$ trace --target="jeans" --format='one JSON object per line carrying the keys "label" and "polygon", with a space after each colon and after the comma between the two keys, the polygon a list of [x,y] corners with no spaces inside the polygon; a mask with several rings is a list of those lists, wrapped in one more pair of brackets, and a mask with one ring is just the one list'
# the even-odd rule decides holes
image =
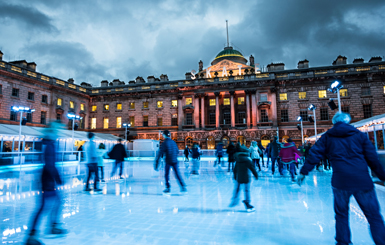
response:
{"label": "jeans", "polygon": [[254,168],[256,168],[258,165],[259,171],[261,171],[260,160],[261,159],[252,159]]}
{"label": "jeans", "polygon": [[231,170],[234,171],[234,168],[235,162],[230,162],[229,160],[228,165],[228,172],[230,172],[230,164],[231,166]]}
{"label": "jeans", "polygon": [[290,169],[290,172],[292,180],[296,179],[295,178],[295,175],[294,177],[296,170],[296,163],[290,163],[289,165]]}
{"label": "jeans", "polygon": [[31,229],[31,233],[35,231],[39,221],[39,219],[44,209],[46,209],[46,202],[51,202],[51,206],[52,208],[50,217],[50,221],[52,225],[56,223],[58,223],[59,215],[59,211],[61,207],[61,201],[60,197],[56,191],[44,191],[42,194],[42,198],[40,207],[34,217]]}
{"label": "jeans", "polygon": [[380,208],[375,191],[374,189],[370,190],[360,191],[350,191],[338,189],[333,187],[334,203],[334,207],[336,223],[336,238],[337,244],[351,244],[351,235],[349,225],[349,201],[351,196],[353,195],[364,214],[370,226],[370,231],[373,239],[376,245],[381,245],[385,244],[385,228],[383,218],[380,212]]}
{"label": "jeans", "polygon": [[192,173],[194,174],[198,174],[199,169],[200,165],[200,160],[199,162],[198,158],[193,158],[192,161]]}
{"label": "jeans", "polygon": [[[236,180],[232,201],[233,199],[233,203],[238,203],[238,199],[240,190],[241,183],[238,183]],[[241,185],[245,186],[244,187],[245,198],[245,202],[250,203],[250,183],[245,183]]]}
{"label": "jeans", "polygon": [[278,165],[278,169],[280,174],[283,175],[282,170],[283,167],[281,162],[279,158],[277,157],[273,157],[271,158],[272,164],[272,172],[274,175],[275,169],[275,164],[277,161]]}
{"label": "jeans", "polygon": [[178,167],[178,164],[170,164],[166,163],[165,168],[165,174],[166,188],[170,188],[171,187],[169,182],[169,178],[170,168],[173,168],[175,176],[181,187],[184,187],[185,185],[182,178],[181,178]]}
{"label": "jeans", "polygon": [[90,188],[89,187],[89,181],[91,177],[92,174],[94,174],[94,189],[97,189],[97,182],[99,181],[98,172],[98,168],[96,163],[89,163],[88,165],[87,163],[88,169],[88,174],[86,184],[86,189]]}
{"label": "jeans", "polygon": [[120,164],[120,175],[119,173],[120,177],[121,177],[123,173],[123,161],[117,160],[116,159],[114,167],[112,171],[111,176],[112,177],[115,173],[119,164]]}
{"label": "jeans", "polygon": [[104,178],[104,167],[102,166],[98,166],[99,169],[100,167],[101,179],[102,181]]}
{"label": "jeans", "polygon": [[264,168],[264,158],[263,154],[260,154],[260,158],[262,161],[262,165]]}

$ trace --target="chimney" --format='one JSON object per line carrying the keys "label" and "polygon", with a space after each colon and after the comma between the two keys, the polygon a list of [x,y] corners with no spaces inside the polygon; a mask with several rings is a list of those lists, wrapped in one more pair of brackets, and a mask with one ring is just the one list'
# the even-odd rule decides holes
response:
{"label": "chimney", "polygon": [[200,60],[199,65],[199,71],[200,73],[203,69],[203,64],[202,60]]}
{"label": "chimney", "polygon": [[130,82],[129,80],[129,84],[135,84],[135,80],[131,80]]}
{"label": "chimney", "polygon": [[147,82],[150,83],[154,83],[155,81],[155,77],[153,76],[148,76],[147,78]]}
{"label": "chimney", "polygon": [[115,79],[112,81],[114,87],[115,86],[119,86],[120,84],[120,80],[119,79]]}
{"label": "chimney", "polygon": [[285,68],[285,64],[283,63],[275,63],[277,64],[272,63],[268,65],[267,64],[267,68],[268,72],[275,71],[281,71],[285,69],[284,66]]}
{"label": "chimney", "polygon": [[168,76],[166,74],[162,74],[160,77],[161,82],[169,81]]}
{"label": "chimney", "polygon": [[356,58],[353,60],[353,64],[359,64],[364,63],[364,59],[362,58]]}
{"label": "chimney", "polygon": [[145,83],[145,79],[144,81],[143,77],[138,76],[135,80],[136,80],[136,83]]}
{"label": "chimney", "polygon": [[74,79],[73,78],[69,78],[68,81],[68,83],[73,84],[74,84]]}
{"label": "chimney", "polygon": [[124,81],[120,81],[120,85],[125,85],[125,82]]}
{"label": "chimney", "polygon": [[27,67],[28,62],[27,64],[26,60],[21,60],[17,61],[13,61],[9,63],[20,66]]}
{"label": "chimney", "polygon": [[34,62],[30,62],[28,63],[27,64],[27,68],[33,71],[36,71],[36,63]]}
{"label": "chimney", "polygon": [[101,87],[108,87],[108,81],[106,80],[102,80],[101,83]]}
{"label": "chimney", "polygon": [[347,64],[347,58],[344,56],[339,55],[335,61],[333,61],[332,65],[340,65]]}
{"label": "chimney", "polygon": [[299,61],[298,64],[297,68],[300,69],[309,68],[309,62],[306,58],[305,60]]}
{"label": "chimney", "polygon": [[3,54],[1,50],[0,51],[0,62],[2,60]]}
{"label": "chimney", "polygon": [[371,57],[371,60],[370,58],[369,63],[381,62],[382,61],[382,57],[378,56],[376,57]]}
{"label": "chimney", "polygon": [[254,66],[254,59],[253,55],[250,55],[249,59],[250,63],[250,66]]}

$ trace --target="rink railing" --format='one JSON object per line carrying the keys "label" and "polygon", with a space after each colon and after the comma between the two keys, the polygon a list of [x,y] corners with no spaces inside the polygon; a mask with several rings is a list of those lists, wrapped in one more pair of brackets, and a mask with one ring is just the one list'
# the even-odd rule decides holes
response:
{"label": "rink railing", "polygon": [[[42,163],[43,163],[44,159],[43,158],[43,153],[41,152],[1,152],[0,155],[0,166],[9,165],[37,164]],[[59,162],[80,162],[82,158],[82,153],[84,152],[74,151],[58,151],[56,161]]]}
{"label": "rink railing", "polygon": [[[157,152],[155,151],[146,151],[129,150],[128,149],[127,154],[129,157],[156,157]],[[216,151],[214,150],[200,150],[201,152],[201,157],[215,157],[216,155]],[[184,157],[184,150],[179,150],[178,158],[179,157]],[[227,156],[224,149],[224,153],[223,156]],[[191,152],[189,155],[190,159],[191,157]]]}

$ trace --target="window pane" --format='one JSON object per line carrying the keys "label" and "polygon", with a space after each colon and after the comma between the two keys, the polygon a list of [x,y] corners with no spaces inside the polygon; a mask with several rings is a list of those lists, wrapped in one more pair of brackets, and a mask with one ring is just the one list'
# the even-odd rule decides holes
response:
{"label": "window pane", "polygon": [[57,106],[62,106],[62,100],[63,99],[59,98],[57,100]]}
{"label": "window pane", "polygon": [[83,104],[80,105],[80,110],[83,111],[85,110],[85,105]]}
{"label": "window pane", "polygon": [[40,123],[42,124],[46,124],[46,112],[45,111],[41,111],[41,119]]}
{"label": "window pane", "polygon": [[28,92],[28,100],[34,100],[34,93],[30,92]]}
{"label": "window pane", "polygon": [[367,96],[371,95],[371,92],[370,87],[362,87],[361,90],[361,95],[363,96]]}
{"label": "window pane", "polygon": [[327,107],[323,108],[320,108],[321,120],[329,120],[328,109]]}
{"label": "window pane", "polygon": [[185,99],[186,105],[188,105],[192,104],[192,98],[187,98]]}
{"label": "window pane", "polygon": [[148,116],[143,116],[143,126],[148,126]]}
{"label": "window pane", "polygon": [[364,117],[364,118],[368,118],[372,117],[372,105],[370,104],[366,105],[363,105]]}
{"label": "window pane", "polygon": [[73,109],[74,107],[74,102],[72,101],[70,101],[70,108]]}
{"label": "window pane", "polygon": [[178,124],[178,118],[177,114],[172,114],[172,118],[171,123],[172,126],[177,126]]}
{"label": "window pane", "polygon": [[146,108],[144,109],[148,108],[149,102],[143,102],[143,108]]}
{"label": "window pane", "polygon": [[104,110],[108,111],[109,109],[109,104],[105,104],[104,106]]}
{"label": "window pane", "polygon": [[95,105],[92,106],[92,111],[96,111],[97,110],[97,106]]}
{"label": "window pane", "polygon": [[211,125],[215,125],[216,123],[216,117],[215,113],[210,113],[209,116],[209,124]]}
{"label": "window pane", "polygon": [[286,109],[282,110],[281,111],[281,122],[287,122],[289,121],[288,110]]}
{"label": "window pane", "polygon": [[300,115],[303,121],[308,121],[308,110],[306,109],[301,109],[300,111]]}
{"label": "window pane", "polygon": [[231,124],[231,113],[229,112],[224,112],[223,117],[224,117],[224,121],[223,124]]}
{"label": "window pane", "polygon": [[261,93],[260,96],[260,101],[268,101],[267,97],[267,93]]}
{"label": "window pane", "polygon": [[122,105],[123,104],[119,103],[118,102],[116,110],[117,109],[118,110],[122,110]]}
{"label": "window pane", "polygon": [[215,106],[216,104],[216,99],[210,99],[209,102],[210,107],[211,106]]}
{"label": "window pane", "polygon": [[47,101],[47,95],[42,95],[42,103],[47,103],[48,99]]}
{"label": "window pane", "polygon": [[158,118],[157,121],[157,126],[163,126],[163,123],[162,118]]}
{"label": "window pane", "polygon": [[319,97],[320,98],[327,98],[327,93],[326,92],[328,91],[324,90],[320,90],[318,91]]}
{"label": "window pane", "polygon": [[245,112],[238,112],[238,121],[237,123],[241,124],[245,124],[246,122],[246,116]]}
{"label": "window pane", "polygon": [[172,108],[173,107],[177,107],[178,103],[178,101],[176,100],[172,100],[171,103]]}
{"label": "window pane", "polygon": [[109,119],[108,118],[104,118],[103,127],[104,129],[108,129],[109,125]]}
{"label": "window pane", "polygon": [[121,128],[122,126],[122,118],[121,117],[117,117],[116,122],[117,123],[116,128]]}
{"label": "window pane", "polygon": [[193,119],[192,121],[193,116],[192,118],[192,113],[187,113],[186,116],[186,125],[193,125]]}
{"label": "window pane", "polygon": [[135,127],[135,117],[134,116],[130,116],[129,119],[129,121],[131,125],[131,127]]}
{"label": "window pane", "polygon": [[280,97],[281,102],[283,100],[287,100],[287,93],[282,93],[281,92]]}
{"label": "window pane", "polygon": [[163,106],[163,101],[157,101],[157,108],[162,108]]}
{"label": "window pane", "polygon": [[130,109],[135,109],[135,102],[130,102]]}
{"label": "window pane", "polygon": [[224,98],[224,100],[223,104],[226,105],[230,105],[230,98]]}
{"label": "window pane", "polygon": [[245,103],[245,97],[238,97],[238,105],[244,105]]}
{"label": "window pane", "polygon": [[19,89],[13,88],[12,89],[12,96],[17,97],[19,97]]}
{"label": "window pane", "polygon": [[92,118],[91,121],[91,129],[96,129],[96,118]]}
{"label": "window pane", "polygon": [[306,99],[306,92],[299,92],[299,99]]}
{"label": "window pane", "polygon": [[348,96],[348,92],[347,89],[341,89],[340,92],[340,96],[343,97],[347,97]]}
{"label": "window pane", "polygon": [[261,109],[261,122],[268,122],[269,121],[267,111],[266,109]]}
{"label": "window pane", "polygon": [[349,106],[342,106],[341,109],[342,112],[350,114],[350,110]]}

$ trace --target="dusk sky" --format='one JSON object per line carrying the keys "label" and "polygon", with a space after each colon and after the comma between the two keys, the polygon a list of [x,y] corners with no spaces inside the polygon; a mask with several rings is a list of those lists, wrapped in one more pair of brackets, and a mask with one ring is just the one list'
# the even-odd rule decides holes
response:
{"label": "dusk sky", "polygon": [[162,74],[167,74],[170,80],[184,79],[185,73],[193,69],[197,70],[200,59],[206,68],[226,44],[226,20],[229,21],[230,44],[248,59],[251,54],[255,57],[255,63],[265,66],[270,63],[284,62],[286,70],[296,68],[298,60],[309,59],[311,67],[331,65],[338,55],[346,56],[351,64],[354,58],[364,58],[366,63],[372,56],[385,56],[385,0],[364,1],[360,0],[339,1],[325,0],[320,1],[299,0],[209,1],[205,0],[185,1],[138,1],[116,0],[112,1],[78,0],[55,1],[49,0],[24,1],[20,0],[10,1],[0,0],[0,49],[4,54],[4,61],[22,60],[35,61],[39,72],[65,80],[71,77],[75,79],[75,83],[87,82],[99,87],[101,79],[111,81],[116,78],[126,82],[140,76],[146,78],[151,75],[158,77]]}

